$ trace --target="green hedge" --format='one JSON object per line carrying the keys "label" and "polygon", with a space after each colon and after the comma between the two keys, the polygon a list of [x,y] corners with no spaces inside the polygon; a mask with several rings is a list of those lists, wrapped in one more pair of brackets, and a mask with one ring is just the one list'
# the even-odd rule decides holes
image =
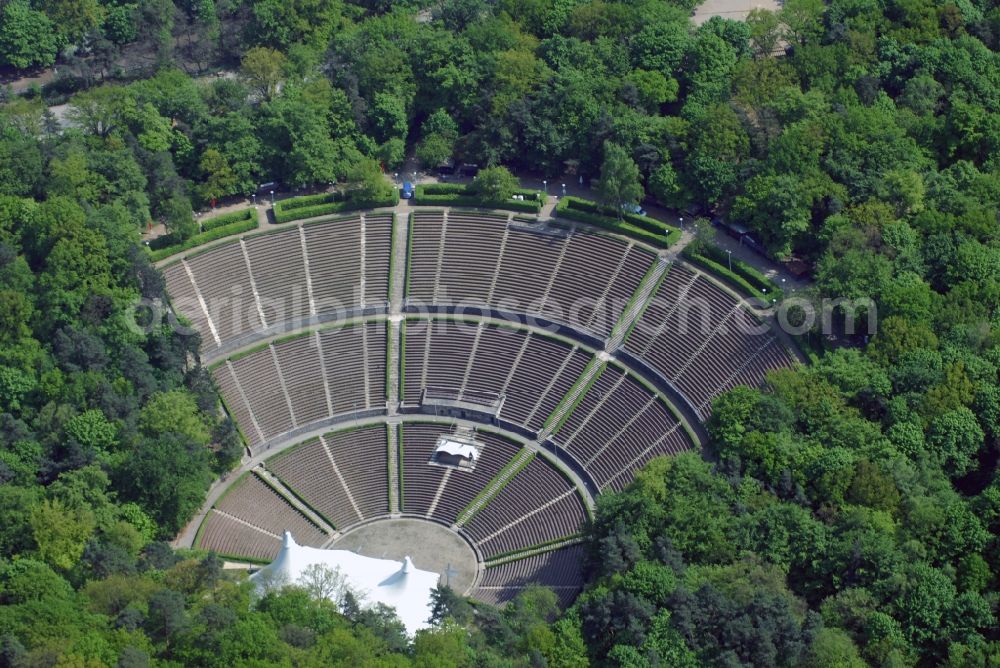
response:
{"label": "green hedge", "polygon": [[308,195],[295,197],[277,201],[274,208],[278,210],[290,211],[296,209],[335,202],[344,201],[344,195],[339,191],[335,191],[330,193],[322,193],[314,195]]}
{"label": "green hedge", "polygon": [[405,387],[405,355],[406,333],[406,320],[402,320],[398,323],[401,329],[400,334],[400,348],[398,364],[399,376],[398,380],[400,389],[401,388]]}
{"label": "green hedge", "polygon": [[515,194],[526,197],[523,201],[510,199],[503,201],[488,201],[469,191],[469,186],[461,184],[424,184],[416,186],[411,203],[416,206],[461,206],[508,210],[529,213],[538,213],[541,209],[545,200],[545,195],[539,191],[524,189],[515,190]]}
{"label": "green hedge", "polygon": [[[770,292],[779,290],[778,286],[753,266],[735,257],[732,261],[733,272],[739,275],[752,285],[761,290],[765,289]],[[697,253],[728,267],[728,258],[726,253],[722,248],[709,244],[699,244],[696,249]]]}
{"label": "green hedge", "polygon": [[773,282],[747,263],[735,258],[732,261],[733,270],[729,270],[729,259],[725,251],[718,247],[707,244],[700,244],[696,249],[689,246],[682,251],[682,255],[689,261],[710,271],[746,294],[768,302],[773,299],[781,300],[784,292]]}
{"label": "green hedge", "polygon": [[[560,204],[567,208],[618,220],[618,215],[614,209],[585,199],[571,196],[566,196],[561,199]],[[622,211],[621,216],[622,220],[653,234],[661,234],[670,231],[670,226],[663,222],[650,217]]]}
{"label": "green hedge", "polygon": [[256,209],[251,207],[210,218],[204,221],[201,226],[202,232],[206,232],[235,222],[254,219],[256,218]]}
{"label": "green hedge", "polygon": [[156,262],[175,254],[225,237],[250,231],[257,228],[257,219],[255,215],[250,220],[241,220],[227,224],[193,236],[181,243],[163,247],[153,250],[150,243],[150,251],[151,261]]}
{"label": "green hedge", "polygon": [[395,206],[399,200],[398,192],[394,189],[391,195],[381,200],[357,200],[346,198],[342,193],[338,192],[297,197],[279,201],[275,203],[273,211],[275,223],[284,223],[302,219],[342,212]]}
{"label": "green hedge", "polygon": [[461,194],[466,193],[468,186],[464,184],[432,183],[430,184],[418,185],[417,188],[427,195],[448,194]]}
{"label": "green hedge", "polygon": [[680,230],[655,219],[624,212],[620,221],[612,210],[589,201],[566,195],[558,203],[555,210],[557,216],[607,229],[659,247],[668,248],[680,238]]}
{"label": "green hedge", "polygon": [[[256,210],[252,207],[210,218],[201,223],[201,228],[199,234],[211,231],[215,229],[229,225],[236,222],[252,220],[256,220]],[[150,241],[149,248],[154,251],[164,249],[169,247],[181,245],[173,234],[166,234]]]}

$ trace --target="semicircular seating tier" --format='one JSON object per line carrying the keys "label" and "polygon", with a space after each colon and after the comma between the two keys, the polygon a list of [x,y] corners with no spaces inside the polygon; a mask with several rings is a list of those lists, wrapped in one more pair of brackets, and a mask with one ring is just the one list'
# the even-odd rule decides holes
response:
{"label": "semicircular seating tier", "polygon": [[333,527],[342,530],[358,523],[389,515],[390,509],[389,484],[387,476],[390,449],[393,445],[384,424],[369,426],[328,433],[315,437],[273,456],[267,460],[266,467]]}
{"label": "semicircular seating tier", "polygon": [[716,285],[702,274],[675,262],[624,342],[624,350],[651,368],[676,388],[703,421],[710,415],[712,398],[737,385],[760,386],[770,370],[791,366],[794,362],[786,348],[767,324],[762,322],[737,299]]}
{"label": "semicircular seating tier", "polygon": [[[598,341],[654,374],[678,392],[699,420],[707,418],[713,397],[737,384],[759,385],[769,370],[792,364],[792,358],[772,332],[735,298],[696,270],[672,262],[657,290],[657,281],[669,265],[639,244],[607,235],[518,223],[501,213],[420,210],[411,214],[406,296],[411,314],[426,305],[436,308],[488,305],[497,311],[537,316],[570,327],[592,345]],[[167,265],[164,270],[174,309],[189,319],[202,336],[202,352],[213,360],[256,339],[295,327],[386,310],[389,286],[393,215],[368,213],[350,217],[312,221],[274,232],[247,236]],[[410,378],[402,400],[413,402],[414,381]],[[473,391],[477,378],[464,383]]]}
{"label": "semicircular seating tier", "polygon": [[483,305],[506,312],[536,315],[606,340],[657,257],[654,253],[632,242],[606,235],[582,231],[575,232],[509,222],[507,216],[453,211],[414,211],[411,220],[407,300],[410,309],[431,305],[467,308]]}
{"label": "semicircular seating tier", "polygon": [[224,243],[166,265],[163,270],[173,309],[188,319],[201,336],[202,354],[209,356],[229,350],[268,333],[276,333],[305,324],[322,322],[360,312],[384,312],[387,307],[393,219],[392,213],[367,213],[341,218],[327,219],[295,225],[279,231],[245,236],[238,240]]}
{"label": "semicircular seating tier", "polygon": [[257,452],[278,441],[286,441],[344,416],[358,417],[386,413],[386,324],[383,319],[361,323],[348,323],[341,326],[304,333],[262,345],[214,365],[211,370],[225,405],[237,423],[251,452]]}
{"label": "semicircular seating tier", "polygon": [[654,457],[678,454],[692,447],[693,438],[685,429],[676,409],[643,381],[615,363],[598,363],[589,388],[562,423],[555,426],[549,438],[561,449],[573,457],[590,476],[601,490],[610,488],[618,492],[632,480],[634,473]]}
{"label": "semicircular seating tier", "polygon": [[410,318],[405,321],[404,380],[401,396],[404,408],[421,406],[439,397],[451,399],[459,405],[494,407],[498,418],[536,433],[585,369],[593,354],[575,343],[545,333],[479,321]]}
{"label": "semicircular seating tier", "polygon": [[[480,428],[474,435],[485,447],[473,472],[428,465],[439,437],[443,432],[442,425],[435,423],[405,422],[401,426],[403,452],[402,467],[401,511],[407,515],[415,515],[457,527],[487,560],[573,536],[577,533],[586,516],[585,506],[574,484],[560,473],[546,458]],[[477,497],[495,482],[503,484],[485,503]]]}
{"label": "semicircular seating tier", "polygon": [[262,561],[272,560],[280,551],[283,533],[290,530],[300,544],[316,547],[323,545],[331,538],[329,534],[294,506],[292,502],[254,473],[246,473],[216,502],[203,521],[196,540],[198,547],[231,557]]}
{"label": "semicircular seating tier", "polygon": [[[389,517],[391,493],[398,494],[401,515],[440,523],[459,533],[474,547],[486,579],[473,593],[486,601],[505,601],[531,582],[554,586],[563,598],[575,594],[582,582],[574,545],[587,518],[587,509],[575,485],[545,456],[496,432],[464,426],[447,420],[430,422],[414,419],[391,424],[380,423],[325,433],[274,455],[261,466],[244,475],[210,510],[199,532],[197,546],[237,559],[265,560],[273,558],[281,547],[280,532],[287,528],[301,545],[328,546],[342,533],[371,520]],[[473,466],[446,466],[434,459],[440,438],[459,438],[475,444],[479,452]],[[388,465],[390,458],[397,462],[395,470]]]}
{"label": "semicircular seating tier", "polygon": [[471,595],[480,600],[495,605],[501,605],[512,599],[522,590],[534,584],[543,584],[553,590],[559,598],[561,605],[568,606],[582,587],[583,581],[581,568],[584,558],[584,547],[580,544],[574,544],[518,559],[500,560],[486,566],[479,583],[473,590]]}

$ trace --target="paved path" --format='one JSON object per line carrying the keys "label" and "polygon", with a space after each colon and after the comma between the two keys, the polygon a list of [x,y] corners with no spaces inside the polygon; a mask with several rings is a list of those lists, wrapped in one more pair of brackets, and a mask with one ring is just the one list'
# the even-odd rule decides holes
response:
{"label": "paved path", "polygon": [[558,198],[554,196],[548,195],[544,204],[538,215],[540,220],[548,220],[553,217],[555,208],[558,202]]}
{"label": "paved path", "polygon": [[[759,254],[719,231],[712,242],[724,250],[732,251],[732,256],[752,266],[779,285],[788,293],[793,293],[810,285],[808,281],[797,279],[782,266]],[[543,190],[549,195],[538,217],[543,220],[551,218],[560,195],[571,195],[593,200],[598,196],[594,191],[571,179],[565,182],[555,179],[551,181],[527,177],[519,180],[523,187]],[[695,237],[691,233],[690,216],[685,223],[684,216],[676,211],[653,205],[644,205],[648,212],[654,218],[682,229],[682,238],[666,252],[670,260]],[[257,231],[287,227],[309,221],[308,219],[279,225],[272,223],[272,217],[268,213],[272,207],[266,197],[258,197],[259,227]],[[415,170],[410,162],[405,172],[399,172],[414,183],[436,183],[442,181],[436,175]],[[206,219],[251,205],[251,200],[243,199],[218,208],[202,217]],[[391,210],[398,215],[407,216],[413,210],[408,200],[402,200]],[[157,265],[166,264],[205,247],[201,246],[169,257]],[[282,192],[275,195],[275,201],[300,196],[301,192]],[[468,183],[472,179],[462,178],[450,178],[447,182]],[[394,184],[398,187],[404,177],[400,177]]]}
{"label": "paved path", "polygon": [[742,21],[746,19],[751,10],[759,8],[776,12],[780,9],[782,4],[781,0],[707,0],[697,7],[692,17],[692,21],[697,25],[701,25],[714,16],[719,16],[723,18]]}

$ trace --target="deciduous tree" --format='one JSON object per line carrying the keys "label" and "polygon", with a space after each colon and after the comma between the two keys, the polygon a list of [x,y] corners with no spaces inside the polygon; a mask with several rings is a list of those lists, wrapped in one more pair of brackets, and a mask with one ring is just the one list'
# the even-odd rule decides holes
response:
{"label": "deciduous tree", "polygon": [[22,69],[38,66],[46,67],[53,63],[58,52],[59,44],[55,31],[56,27],[43,12],[34,10],[26,0],[13,0],[0,9],[0,61],[15,68]]}
{"label": "deciduous tree", "polygon": [[624,209],[627,205],[635,205],[641,200],[644,194],[640,179],[640,173],[637,165],[623,148],[610,142],[604,142],[604,157],[597,189],[601,201],[615,210],[620,220]]}
{"label": "deciduous tree", "polygon": [[485,199],[492,202],[500,202],[509,200],[518,186],[518,180],[505,166],[487,167],[480,171],[471,187],[477,193]]}

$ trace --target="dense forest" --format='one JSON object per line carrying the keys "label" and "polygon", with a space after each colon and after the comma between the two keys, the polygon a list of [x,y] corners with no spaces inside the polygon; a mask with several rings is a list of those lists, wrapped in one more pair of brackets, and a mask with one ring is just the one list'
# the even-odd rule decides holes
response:
{"label": "dense forest", "polygon": [[[431,5],[365,0],[190,0],[11,0],[0,4],[0,65],[22,70],[58,65],[55,81],[19,96],[4,92],[0,123],[0,666],[286,665],[485,666],[999,666],[1000,486],[996,473],[1000,433],[1000,4],[995,0],[787,0],[778,14],[755,10],[745,23],[715,18],[695,28],[688,0],[447,0]],[[811,338],[814,365],[773,375],[764,391],[739,388],[717,400],[706,454],[653,461],[622,494],[602,496],[588,536],[590,584],[573,607],[560,613],[550,592],[530,591],[501,612],[440,591],[434,629],[408,642],[391,614],[320,602],[306,589],[289,589],[252,602],[247,586],[224,574],[215,555],[171,552],[168,542],[200,506],[211,479],[230,469],[242,454],[239,438],[197,357],[199,341],[134,313],[136,299],[163,297],[163,281],[138,239],[152,220],[183,238],[198,230],[191,210],[272,180],[291,188],[369,179],[376,161],[391,172],[411,153],[429,167],[449,158],[546,176],[598,173],[607,141],[626,150],[640,170],[646,193],[666,207],[712,211],[751,228],[776,258],[799,257],[814,265],[816,296],[871,297],[878,306],[878,334],[842,348]],[[48,106],[69,103],[62,120]]]}

